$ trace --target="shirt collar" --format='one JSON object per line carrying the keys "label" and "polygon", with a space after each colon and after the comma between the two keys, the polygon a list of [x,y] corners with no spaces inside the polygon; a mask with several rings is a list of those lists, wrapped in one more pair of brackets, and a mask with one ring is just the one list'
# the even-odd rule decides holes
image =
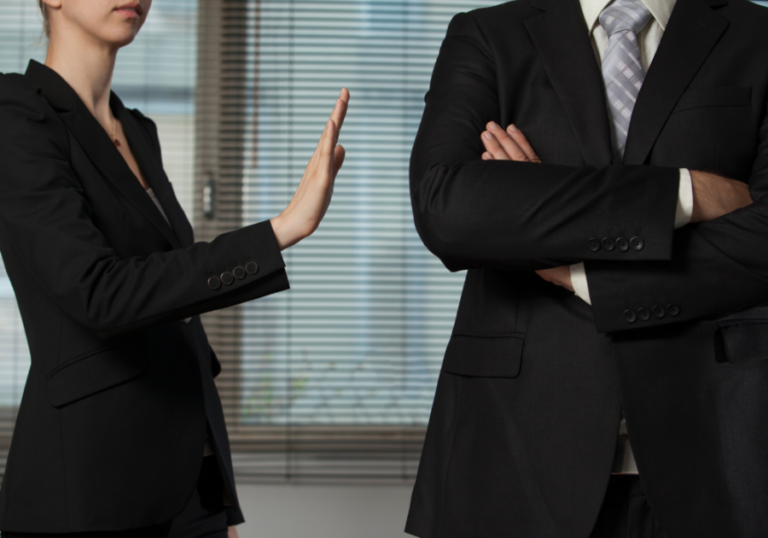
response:
{"label": "shirt collar", "polygon": [[[663,31],[665,30],[675,4],[676,0],[642,0],[644,5],[648,8],[652,15]],[[590,34],[599,23],[598,19],[600,14],[613,0],[580,0],[581,6],[588,29]]]}

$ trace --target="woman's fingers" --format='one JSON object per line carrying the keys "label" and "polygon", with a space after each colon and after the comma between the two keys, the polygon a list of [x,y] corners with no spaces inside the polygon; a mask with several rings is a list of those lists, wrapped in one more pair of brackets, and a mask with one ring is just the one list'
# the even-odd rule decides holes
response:
{"label": "woman's fingers", "polygon": [[333,171],[333,177],[334,179],[343,165],[345,157],[345,149],[342,145],[337,145],[334,150]]}
{"label": "woman's fingers", "polygon": [[315,150],[307,166],[303,177],[291,201],[284,211],[270,222],[281,250],[290,247],[310,235],[316,230],[324,216],[332,197],[335,176],[343,164],[345,156],[345,148],[337,145],[339,130],[346,115],[349,92],[344,88],[325,127]]}
{"label": "woman's fingers", "polygon": [[510,124],[507,128],[506,132],[509,136],[523,152],[530,162],[541,163],[540,159],[531,146],[527,138],[514,124]]}
{"label": "woman's fingers", "polygon": [[334,150],[337,130],[336,125],[333,120],[329,120],[327,123],[318,147],[319,151],[319,156],[317,164],[320,169],[316,170],[322,174],[326,172],[330,174],[332,170],[333,166]]}
{"label": "woman's fingers", "polygon": [[348,104],[350,96],[349,92],[346,88],[342,88],[340,95],[332,112],[331,117],[335,124],[337,129],[337,137],[343,125],[348,108]]}

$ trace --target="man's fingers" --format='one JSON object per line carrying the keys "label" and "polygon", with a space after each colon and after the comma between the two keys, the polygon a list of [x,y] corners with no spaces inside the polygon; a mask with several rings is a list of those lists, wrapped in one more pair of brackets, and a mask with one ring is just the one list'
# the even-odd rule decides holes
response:
{"label": "man's fingers", "polygon": [[486,150],[486,153],[492,158],[488,159],[484,153],[483,158],[485,160],[511,160],[511,158],[502,147],[499,142],[489,130],[482,133],[481,138]]}
{"label": "man's fingers", "polygon": [[516,161],[528,161],[530,160],[524,151],[519,146],[516,141],[511,138],[499,125],[494,122],[489,122],[487,125],[488,132],[490,132],[498,142],[505,152],[509,159]]}
{"label": "man's fingers", "polygon": [[510,137],[524,153],[529,161],[537,163],[541,163],[540,159],[531,146],[527,138],[514,124],[510,124],[507,129],[506,132]]}

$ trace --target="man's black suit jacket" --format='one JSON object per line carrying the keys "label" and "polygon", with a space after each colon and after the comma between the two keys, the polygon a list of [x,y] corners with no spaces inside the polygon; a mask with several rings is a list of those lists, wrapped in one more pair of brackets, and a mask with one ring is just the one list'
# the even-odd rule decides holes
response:
{"label": "man's black suit jacket", "polygon": [[[597,516],[611,469],[622,405],[643,484],[654,513],[669,538],[754,538],[768,535],[768,309],[753,308],[768,302],[768,10],[743,0],[678,0],[636,103],[623,163],[612,163],[607,110],[601,74],[578,0],[520,0],[454,17],[437,60],[411,162],[411,192],[416,226],[426,246],[451,270],[469,270],[439,381],[406,529],[421,538],[587,537]],[[673,231],[681,168],[717,172],[749,183],[755,204],[721,218]],[[505,126],[513,122],[527,135],[544,164],[482,161],[480,134],[491,119]],[[593,306],[537,277],[532,270],[585,261]]]}
{"label": "man's black suit jacket", "polygon": [[[49,533],[128,529],[167,522],[185,507],[194,490],[201,465],[207,427],[233,507],[227,511],[230,525],[244,521],[237,503],[228,442],[221,405],[213,379],[222,369],[209,345],[198,315],[286,289],[288,285],[284,264],[269,222],[222,235],[210,243],[194,242],[192,230],[163,171],[159,141],[154,123],[112,96],[111,107],[122,124],[130,148],[170,220],[170,227],[101,127],[65,80],[48,68],[32,61],[25,75],[0,75],[0,248],[18,302],[31,352],[31,367],[19,411],[0,496],[0,531]],[[219,287],[208,285],[211,276],[224,281]]]}

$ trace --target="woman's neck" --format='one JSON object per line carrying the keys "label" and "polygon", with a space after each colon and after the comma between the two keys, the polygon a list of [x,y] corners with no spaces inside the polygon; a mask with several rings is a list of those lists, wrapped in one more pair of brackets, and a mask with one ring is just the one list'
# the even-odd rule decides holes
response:
{"label": "woman's neck", "polygon": [[101,43],[97,43],[85,36],[79,35],[61,35],[62,32],[57,32],[56,38],[52,38],[49,44],[45,65],[57,72],[74,90],[86,106],[107,131],[111,130],[113,121],[109,105],[111,83],[116,59],[117,49],[108,47]]}

